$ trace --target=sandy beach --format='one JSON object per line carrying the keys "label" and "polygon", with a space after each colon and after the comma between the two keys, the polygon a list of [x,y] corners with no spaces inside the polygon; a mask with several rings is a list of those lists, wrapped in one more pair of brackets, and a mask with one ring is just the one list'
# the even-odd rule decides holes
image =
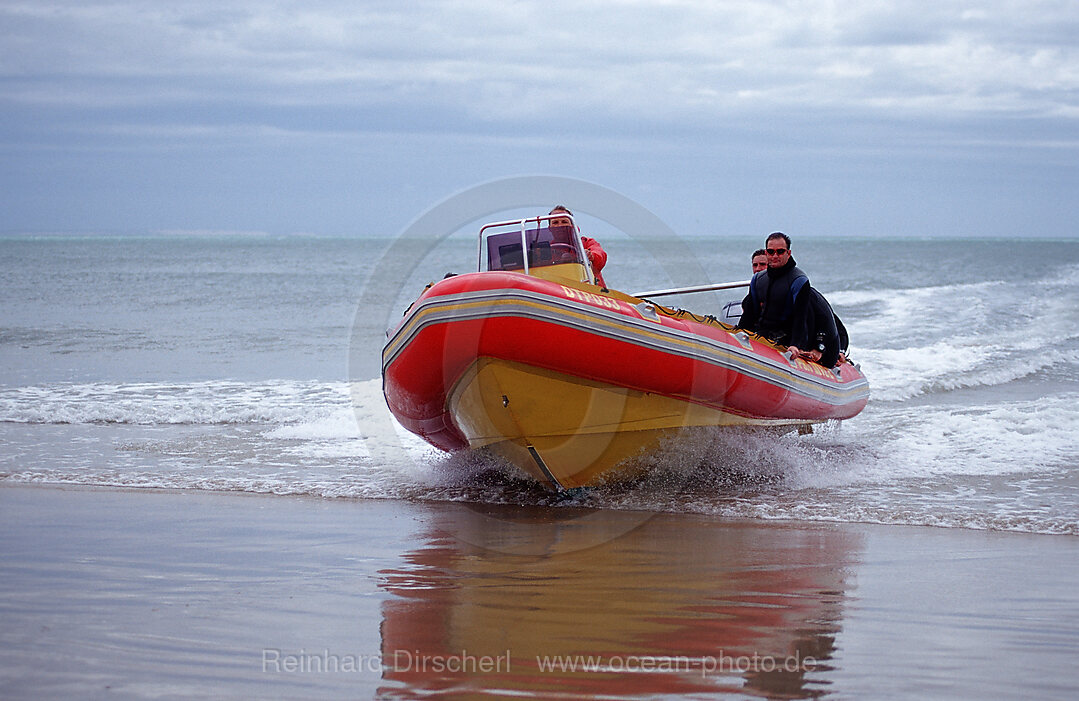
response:
{"label": "sandy beach", "polygon": [[5,698],[417,698],[436,694],[458,697],[700,697],[717,693],[749,698],[1014,698],[1072,698],[1079,688],[1079,589],[1079,543],[1075,538],[928,528],[726,521],[708,517],[578,509],[175,492],[18,486],[0,488],[0,694]]}

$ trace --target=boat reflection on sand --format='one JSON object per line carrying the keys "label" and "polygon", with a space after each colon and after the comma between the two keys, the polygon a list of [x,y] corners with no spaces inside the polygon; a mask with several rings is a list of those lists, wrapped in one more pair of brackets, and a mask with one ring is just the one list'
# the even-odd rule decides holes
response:
{"label": "boat reflection on sand", "polygon": [[[781,698],[811,698],[827,692],[827,672],[848,586],[847,573],[861,549],[861,536],[829,527],[800,527],[717,522],[706,517],[660,514],[641,522],[640,513],[574,509],[447,505],[433,520],[424,546],[406,554],[403,567],[381,571],[382,587],[395,596],[384,603],[381,642],[384,681],[379,697],[420,698],[435,693],[496,694],[542,698],[555,696],[694,695],[727,692]],[[622,534],[596,544],[596,517],[611,521],[609,532]],[[526,545],[532,556],[512,555]]]}

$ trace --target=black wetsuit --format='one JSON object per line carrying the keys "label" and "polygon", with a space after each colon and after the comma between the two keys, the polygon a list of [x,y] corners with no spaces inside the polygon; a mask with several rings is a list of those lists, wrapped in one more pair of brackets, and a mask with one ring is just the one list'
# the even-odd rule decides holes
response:
{"label": "black wetsuit", "polygon": [[798,268],[792,256],[785,265],[779,268],[769,268],[754,275],[751,281],[750,292],[742,301],[742,314],[738,326],[755,332],[780,344],[789,345],[793,321],[796,315],[804,311],[808,296],[800,293],[810,285],[805,273]]}
{"label": "black wetsuit", "polygon": [[818,364],[830,368],[835,366],[840,352],[846,352],[848,343],[847,332],[841,321],[832,309],[825,297],[812,287],[807,287],[803,292],[805,304],[799,304],[793,316],[792,333],[789,345],[795,346],[802,350],[819,350],[822,354]]}

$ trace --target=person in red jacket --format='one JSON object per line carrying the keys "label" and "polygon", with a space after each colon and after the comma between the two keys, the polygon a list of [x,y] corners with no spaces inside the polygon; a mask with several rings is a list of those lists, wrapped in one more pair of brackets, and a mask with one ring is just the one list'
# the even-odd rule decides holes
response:
{"label": "person in red jacket", "polygon": [[[607,255],[597,240],[583,235],[580,238],[585,251],[589,258],[592,270],[595,276],[596,282],[600,287],[606,288],[601,272],[607,260]],[[566,207],[562,205],[558,205],[550,210],[549,215],[552,215],[558,212],[563,212],[572,218],[572,212]],[[558,226],[559,224],[568,225],[570,221],[561,221],[556,219],[551,221],[551,226]]]}

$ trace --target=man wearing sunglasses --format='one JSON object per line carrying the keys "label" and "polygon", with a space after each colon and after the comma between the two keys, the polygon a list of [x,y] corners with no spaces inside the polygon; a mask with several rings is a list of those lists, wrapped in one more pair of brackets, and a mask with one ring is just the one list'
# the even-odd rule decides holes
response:
{"label": "man wearing sunglasses", "polygon": [[[750,291],[742,302],[742,315],[737,326],[757,333],[779,344],[786,345],[790,343],[793,325],[798,310],[805,310],[807,300],[802,298],[803,291],[809,288],[809,277],[798,268],[792,254],[790,237],[781,232],[775,232],[767,236],[765,250],[768,269],[755,273],[751,281]],[[803,351],[791,345],[793,357],[801,357]]]}

